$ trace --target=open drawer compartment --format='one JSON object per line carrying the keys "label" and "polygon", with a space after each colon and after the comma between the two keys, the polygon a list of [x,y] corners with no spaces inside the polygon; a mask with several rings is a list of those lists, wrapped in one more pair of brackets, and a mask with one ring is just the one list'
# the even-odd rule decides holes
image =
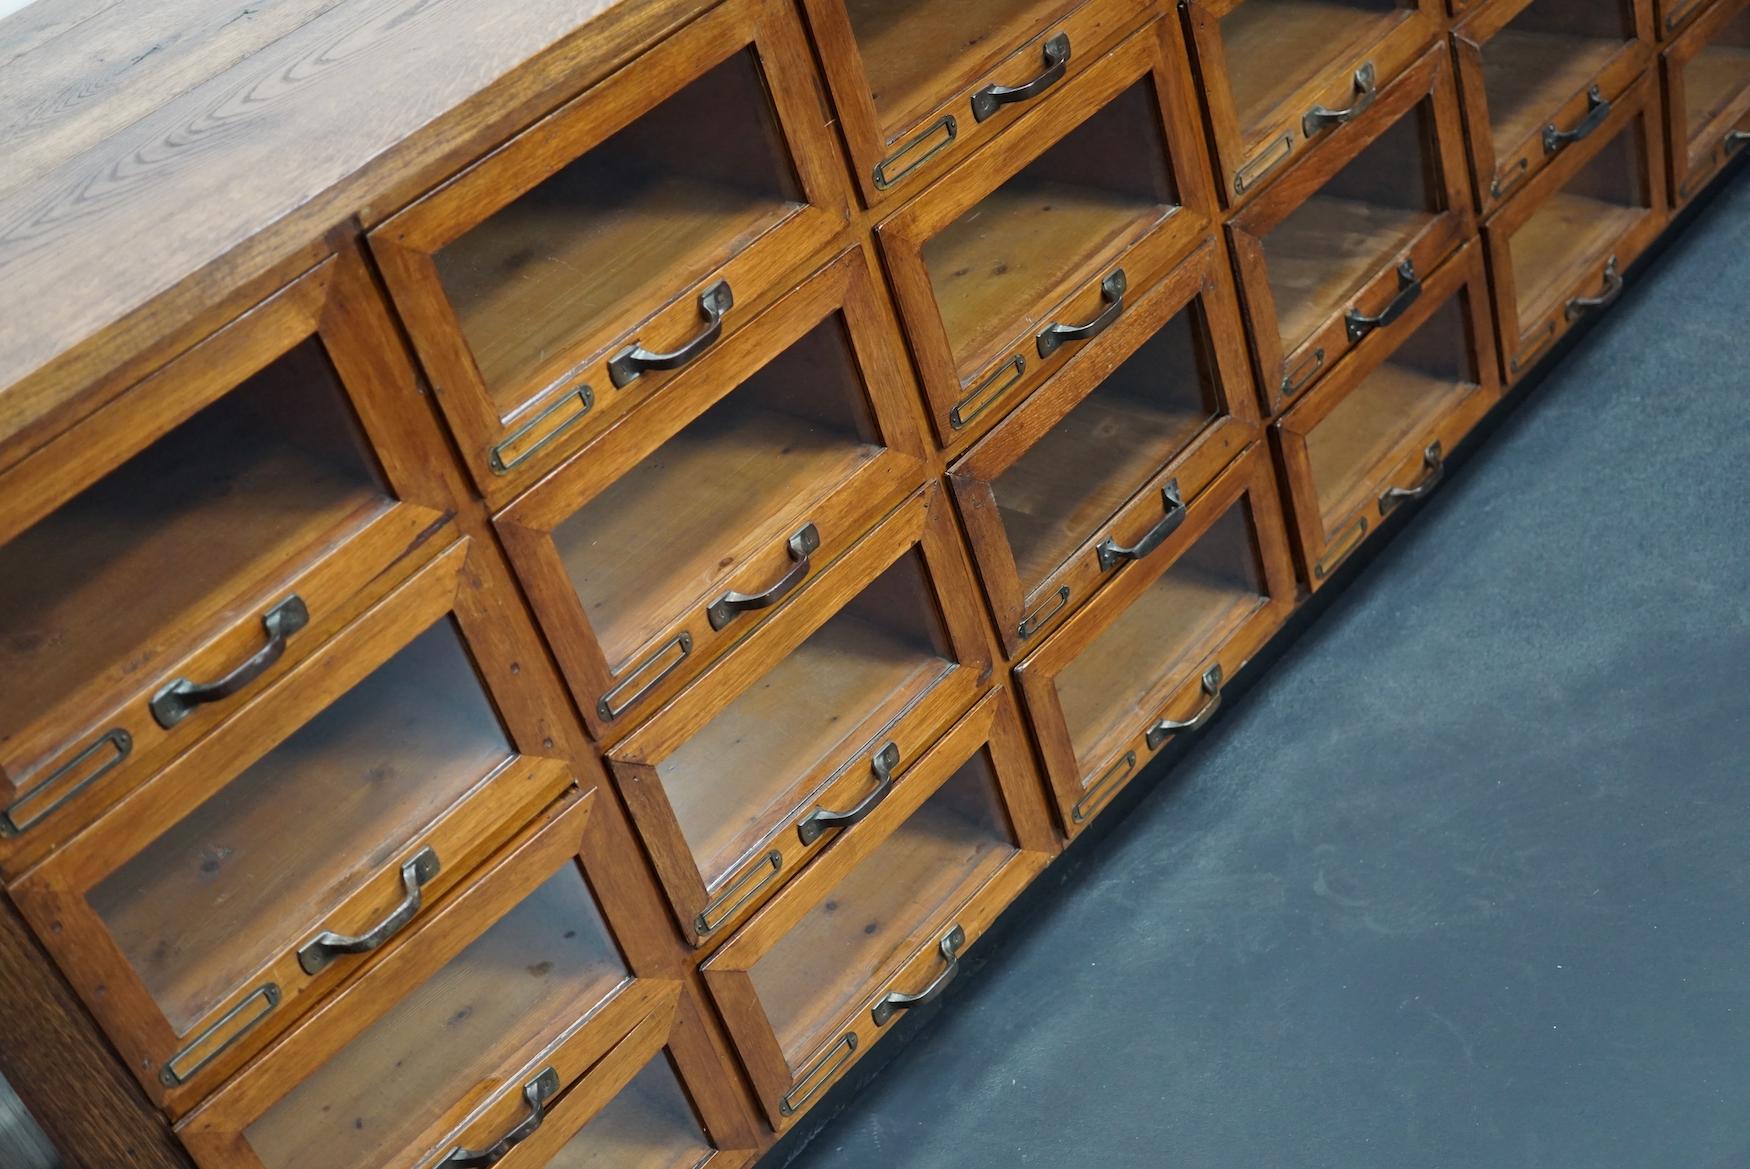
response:
{"label": "open drawer compartment", "polygon": [[1612,107],[1652,61],[1654,39],[1649,0],[1496,0],[1476,6],[1454,33],[1460,88],[1465,107],[1479,205],[1486,215],[1556,157],[1598,130]]}
{"label": "open drawer compartment", "polygon": [[994,657],[947,501],[933,483],[868,536],[784,614],[766,625],[608,753],[608,761],[688,939],[697,947],[715,944],[822,853],[840,847],[879,806],[907,784],[917,762],[989,685]]}
{"label": "open drawer compartment", "polygon": [[1291,160],[1363,111],[1438,39],[1444,20],[1439,0],[1181,0],[1204,93],[1222,197],[1231,208],[1251,198]]}
{"label": "open drawer compartment", "polygon": [[490,1149],[587,1083],[586,1073],[652,1011],[672,1008],[679,981],[632,975],[672,964],[671,942],[650,932],[643,897],[627,902],[627,867],[639,865],[636,849],[598,790],[566,793],[494,857],[484,874],[357,978],[349,982],[178,1125],[178,1133],[200,1169],[289,1169],[318,1164],[370,1169],[493,1163],[456,1155]]}
{"label": "open drawer compartment", "polygon": [[1056,845],[1018,710],[1010,693],[999,689],[989,695],[914,764],[912,775],[854,832],[779,894],[700,967],[772,1125],[782,1131],[865,1053],[903,1009],[935,999],[954,977],[958,961],[1005,905],[1046,865]]}
{"label": "open drawer compartment", "polygon": [[952,468],[949,476],[1006,652],[1013,657],[1035,644],[1128,564],[1148,556],[1184,518],[1184,508],[1257,434],[1257,407],[1225,252],[1212,238],[1138,302],[1111,330],[1082,350],[1048,384],[988,433]]}
{"label": "open drawer compartment", "polygon": [[860,249],[847,252],[674,382],[640,414],[638,426],[619,426],[577,454],[495,519],[499,531],[591,727],[604,742],[615,738],[736,641],[782,610],[787,598],[858,540],[924,481],[924,447],[913,388],[895,341],[895,328]]}
{"label": "open drawer compartment", "polygon": [[912,193],[1017,119],[1099,55],[1109,43],[1141,18],[1141,6],[1119,0],[928,0],[900,5],[878,0],[805,0],[805,7],[864,198],[872,206]]}
{"label": "open drawer compartment", "polygon": [[921,375],[938,439],[951,450],[962,449],[1064,364],[1075,351],[1123,316],[1127,306],[1193,248],[1209,228],[1214,213],[1176,25],[1157,19],[1096,61],[1047,104],[880,225],[877,234]]}
{"label": "open drawer compartment", "polygon": [[682,369],[750,319],[826,248],[847,220],[848,203],[800,19],[786,0],[727,0],[373,231],[371,245],[479,488],[499,504],[620,417],[646,403]]}
{"label": "open drawer compartment", "polygon": [[1425,296],[1398,321],[1369,338],[1337,370],[1280,419],[1274,427],[1296,543],[1307,583],[1314,591],[1400,504],[1429,494],[1440,481],[1445,459],[1498,399],[1501,390],[1481,247],[1469,245],[1428,280]]}
{"label": "open drawer compartment", "polygon": [[1325,145],[1230,220],[1229,230],[1260,383],[1275,414],[1312,385],[1364,336],[1399,316],[1420,294],[1420,282],[1475,231],[1463,149],[1463,133],[1445,48],[1437,46],[1414,64],[1368,108],[1331,135]]}
{"label": "open drawer compartment", "polygon": [[1663,177],[1664,141],[1656,78],[1648,75],[1632,87],[1593,136],[1556,159],[1485,223],[1483,235],[1487,245],[1504,380],[1509,386],[1578,321],[1613,302],[1621,292],[1624,272],[1663,229],[1668,217],[1667,184]]}
{"label": "open drawer compartment", "polygon": [[555,677],[539,668],[540,644],[506,608],[507,579],[486,579],[473,541],[456,544],[10,888],[12,896],[154,1100],[180,1113],[310,1009],[315,1000],[374,961],[373,954],[438,910],[481,864],[577,779],[593,786],[600,768],[578,773],[553,729],[568,719]]}
{"label": "open drawer compartment", "polygon": [[1720,0],[1676,40],[1663,54],[1672,198],[1674,209],[1686,204],[1740,151],[1750,144],[1750,0]]}
{"label": "open drawer compartment", "polygon": [[1297,597],[1281,510],[1266,450],[1256,445],[1189,506],[1187,518],[1154,555],[1115,579],[1015,668],[1046,769],[1067,833],[1076,835],[1172,737],[1199,728],[1219,707],[1222,689],[1285,620]]}
{"label": "open drawer compartment", "polygon": [[392,583],[452,541],[457,486],[424,453],[444,441],[435,420],[419,410],[417,377],[376,300],[361,258],[348,252],[325,262],[0,475],[0,493],[9,503],[0,525],[0,871],[15,876],[285,673]]}

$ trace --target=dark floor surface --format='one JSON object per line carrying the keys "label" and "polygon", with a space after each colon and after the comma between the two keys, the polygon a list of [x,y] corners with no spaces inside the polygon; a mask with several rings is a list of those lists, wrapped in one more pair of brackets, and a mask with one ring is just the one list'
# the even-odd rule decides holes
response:
{"label": "dark floor surface", "polygon": [[1008,1165],[1240,1169],[1747,1169],[1750,1143],[1750,174],[1742,172],[1598,327],[1187,758],[997,944],[998,952],[799,1153],[790,1169],[981,1169]]}

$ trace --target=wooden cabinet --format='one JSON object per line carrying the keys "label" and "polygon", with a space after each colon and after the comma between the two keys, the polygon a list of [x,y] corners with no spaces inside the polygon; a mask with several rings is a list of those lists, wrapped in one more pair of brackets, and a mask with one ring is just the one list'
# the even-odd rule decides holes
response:
{"label": "wooden cabinet", "polygon": [[769,903],[700,967],[773,1127],[782,1130],[863,1055],[902,1011],[937,997],[953,979],[960,959],[999,912],[1048,861],[1056,847],[1014,698],[1002,689],[991,693],[914,764],[909,778],[850,835]]}
{"label": "wooden cabinet", "polygon": [[1182,46],[1175,25],[1157,20],[1090,65],[1048,103],[1029,112],[971,163],[956,170],[878,226],[877,233],[920,373],[938,440],[952,451],[962,449],[1056,371],[1076,350],[1122,317],[1133,301],[1194,246],[1210,225],[1214,207],[1184,75]]}
{"label": "wooden cabinet", "polygon": [[1222,688],[1284,620],[1297,597],[1281,510],[1266,451],[1256,445],[1188,506],[1186,519],[1151,557],[1122,574],[1022,660],[1015,670],[1067,834],[1077,834],[1173,736],[1198,729],[1220,705]]}
{"label": "wooden cabinet", "polygon": [[1323,375],[1357,342],[1404,311],[1419,295],[1420,281],[1474,231],[1462,144],[1462,131],[1446,51],[1437,47],[1422,56],[1369,105],[1228,222],[1261,387],[1274,414]]}
{"label": "wooden cabinet", "polygon": [[1100,56],[1111,42],[1138,22],[1150,6],[1111,0],[932,0],[899,6],[876,0],[805,0],[804,4],[852,163],[852,170],[868,205],[876,206],[913,193],[995,135]]}
{"label": "wooden cabinet", "polygon": [[1397,321],[1367,338],[1336,370],[1285,414],[1272,428],[1284,477],[1292,531],[1307,585],[1314,590],[1402,503],[1428,495],[1440,483],[1446,458],[1501,395],[1481,246],[1472,243],[1429,277],[1420,300]]}
{"label": "wooden cabinet", "polygon": [[1720,0],[1666,49],[1662,57],[1672,206],[1686,205],[1729,160],[1750,143],[1750,4],[1743,0]]}
{"label": "wooden cabinet", "polygon": [[502,502],[611,424],[656,398],[687,365],[711,350],[791,283],[803,261],[824,250],[845,223],[848,202],[799,19],[786,0],[727,0],[628,68],[602,82],[376,229],[371,244],[480,490],[491,502]]}
{"label": "wooden cabinet", "polygon": [[924,452],[912,386],[894,344],[891,321],[860,249],[841,256],[691,369],[678,374],[639,416],[638,426],[616,428],[571,458],[495,521],[592,730],[605,741],[616,739],[710,661],[781,609],[788,597],[849,548],[924,480]]}
{"label": "wooden cabinet", "polygon": [[695,946],[714,945],[820,854],[836,848],[898,790],[907,786],[920,757],[989,687],[994,655],[947,501],[933,484],[863,540],[786,612],[768,623],[607,755],[684,932]]}
{"label": "wooden cabinet", "polygon": [[1649,0],[1493,0],[1475,5],[1453,34],[1480,209],[1487,214],[1559,155],[1593,134],[1652,60],[1654,33]]}
{"label": "wooden cabinet", "polygon": [[1006,652],[1012,657],[1022,654],[1128,565],[1149,555],[1185,518],[1185,507],[1257,434],[1257,409],[1225,250],[1211,237],[1177,269],[1140,299],[1108,332],[1075,355],[1043,388],[976,443],[948,475]]}
{"label": "wooden cabinet", "polygon": [[1664,226],[1668,214],[1667,186],[1663,174],[1663,121],[1655,78],[1647,76],[1630,88],[1590,139],[1564,152],[1484,224],[1504,378],[1511,384],[1575,322],[1617,299],[1626,270]]}
{"label": "wooden cabinet", "polygon": [[1358,116],[1433,43],[1443,22],[1438,0],[1182,0],[1214,147],[1218,186],[1228,207],[1244,203],[1287,164],[1333,131]]}
{"label": "wooden cabinet", "polygon": [[419,402],[416,379],[356,253],[337,255],[0,474],[0,792],[0,873],[14,877],[307,656],[384,587],[453,540],[454,479],[424,453],[442,438]]}

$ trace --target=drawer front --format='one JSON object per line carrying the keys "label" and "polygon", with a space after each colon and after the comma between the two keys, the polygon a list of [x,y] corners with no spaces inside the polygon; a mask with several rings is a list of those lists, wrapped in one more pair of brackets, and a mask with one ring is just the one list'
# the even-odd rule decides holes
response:
{"label": "drawer front", "polygon": [[913,772],[856,832],[772,900],[700,968],[772,1125],[782,1132],[856,1062],[908,1006],[934,999],[951,982],[960,958],[1001,910],[1045,865],[1056,848],[1014,698],[1000,689],[987,697],[914,765]]}
{"label": "drawer front", "polygon": [[1564,151],[1580,143],[1600,126],[1611,108],[1653,60],[1654,33],[1649,0],[1632,0],[1632,4],[1599,4],[1591,0],[1495,0],[1478,6],[1453,33],[1461,97],[1464,103],[1479,206],[1486,215]]}
{"label": "drawer front", "polygon": [[444,439],[419,406],[419,384],[356,252],[330,258],[246,315],[184,354],[0,476],[7,514],[0,521],[0,810],[0,871],[15,876],[286,672],[392,582],[454,540],[455,483],[424,454]]}
{"label": "drawer front", "polygon": [[1295,587],[1280,505],[1267,454],[1260,444],[1231,466],[1189,508],[1186,520],[1157,553],[1114,581],[1015,668],[1044,763],[1067,833],[1075,835],[1176,735],[1198,729],[1219,706],[1222,688],[1280,626],[1295,602]]}
{"label": "drawer front", "polygon": [[1594,135],[1561,155],[1486,222],[1484,226],[1505,384],[1512,385],[1574,324],[1613,302],[1623,287],[1623,273],[1662,230],[1668,218],[1667,184],[1663,175],[1664,142],[1656,79],[1647,75],[1631,88]]}
{"label": "drawer front", "polygon": [[501,591],[488,590],[471,540],[442,555],[12,887],[13,897],[155,1100],[179,1112],[307,1010],[318,996],[372,961],[370,955],[426,916],[490,854],[581,775],[554,757],[553,722],[563,718],[551,679],[521,665],[540,653],[527,628],[513,625]]}
{"label": "drawer front", "polygon": [[1014,128],[877,227],[877,235],[924,384],[937,438],[952,451],[961,450],[1064,364],[1072,354],[1123,316],[1134,300],[1198,244],[1215,214],[1176,25],[1156,20],[1098,59],[1048,103],[1022,116]]}
{"label": "drawer front", "polygon": [[848,200],[798,16],[783,0],[728,0],[378,228],[370,242],[482,494],[499,505],[616,421],[652,400],[685,366],[716,347],[793,282],[798,269],[825,250],[847,222]]}
{"label": "drawer front", "polygon": [[1707,10],[1710,0],[1650,0],[1660,40],[1672,40],[1684,30],[1688,23]]}
{"label": "drawer front", "polygon": [[1401,504],[1427,495],[1440,483],[1445,459],[1501,395],[1481,246],[1469,245],[1430,277],[1424,297],[1403,318],[1367,339],[1332,374],[1278,421],[1273,429],[1288,496],[1286,502],[1305,583],[1314,591]]}
{"label": "drawer front", "polygon": [[804,5],[865,202],[874,208],[911,195],[1046,99],[1098,57],[1107,45],[1142,19],[1143,7],[1120,0],[1060,0],[1018,8],[1014,13],[970,12],[955,3],[938,3],[886,9],[878,5],[860,5],[854,15],[844,0],[806,0]]}
{"label": "drawer front", "polygon": [[1663,54],[1672,203],[1674,209],[1685,205],[1750,142],[1750,0],[1722,0],[1689,27]]}
{"label": "drawer front", "polygon": [[1219,241],[1211,237],[1104,335],[1083,349],[1041,390],[989,432],[952,468],[949,477],[1007,654],[1015,657],[1037,643],[1127,565],[1148,555],[1184,517],[1184,506],[1257,435],[1258,413],[1227,258]]}
{"label": "drawer front", "polygon": [[1443,23],[1439,0],[1398,0],[1390,6],[1361,0],[1183,0],[1189,40],[1203,85],[1221,193],[1226,206],[1238,207],[1281,176],[1289,164],[1361,113],[1437,40]]}
{"label": "drawer front", "polygon": [[1420,295],[1420,282],[1474,232],[1460,118],[1445,49],[1439,46],[1423,56],[1368,107],[1229,222],[1229,230],[1260,383],[1275,414],[1317,382],[1358,341],[1402,312]]}
{"label": "drawer front", "polygon": [[456,1151],[493,1146],[516,1126],[539,1098],[542,1106],[570,1090],[644,1018],[674,1009],[678,981],[632,975],[672,960],[639,918],[644,906],[619,899],[624,883],[613,869],[638,863],[634,847],[602,797],[596,791],[567,793],[496,855],[481,875],[376,963],[333,995],[178,1125],[178,1134],[201,1169],[273,1169],[314,1164],[434,1169]]}
{"label": "drawer front", "polygon": [[939,488],[932,485],[906,503],[810,587],[804,599],[748,637],[729,657],[695,681],[649,721],[608,752],[608,761],[667,891],[681,929],[693,946],[713,946],[823,851],[833,848],[909,780],[914,763],[990,684],[994,655],[950,510]]}
{"label": "drawer front", "polygon": [[578,454],[496,518],[497,526],[592,728],[603,742],[619,738],[683,682],[786,605],[800,588],[852,545],[924,480],[923,444],[914,388],[904,366],[895,326],[860,250],[847,252],[673,383],[640,416],[639,425],[617,428]]}

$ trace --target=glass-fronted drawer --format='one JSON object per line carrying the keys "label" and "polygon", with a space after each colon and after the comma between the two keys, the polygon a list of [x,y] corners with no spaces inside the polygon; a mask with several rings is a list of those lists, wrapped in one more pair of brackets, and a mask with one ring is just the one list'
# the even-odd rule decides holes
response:
{"label": "glass-fronted drawer", "polygon": [[1668,141],[1673,209],[1686,205],[1729,161],[1750,143],[1750,0],[1720,0],[1664,51],[1662,65],[1666,92]]}

